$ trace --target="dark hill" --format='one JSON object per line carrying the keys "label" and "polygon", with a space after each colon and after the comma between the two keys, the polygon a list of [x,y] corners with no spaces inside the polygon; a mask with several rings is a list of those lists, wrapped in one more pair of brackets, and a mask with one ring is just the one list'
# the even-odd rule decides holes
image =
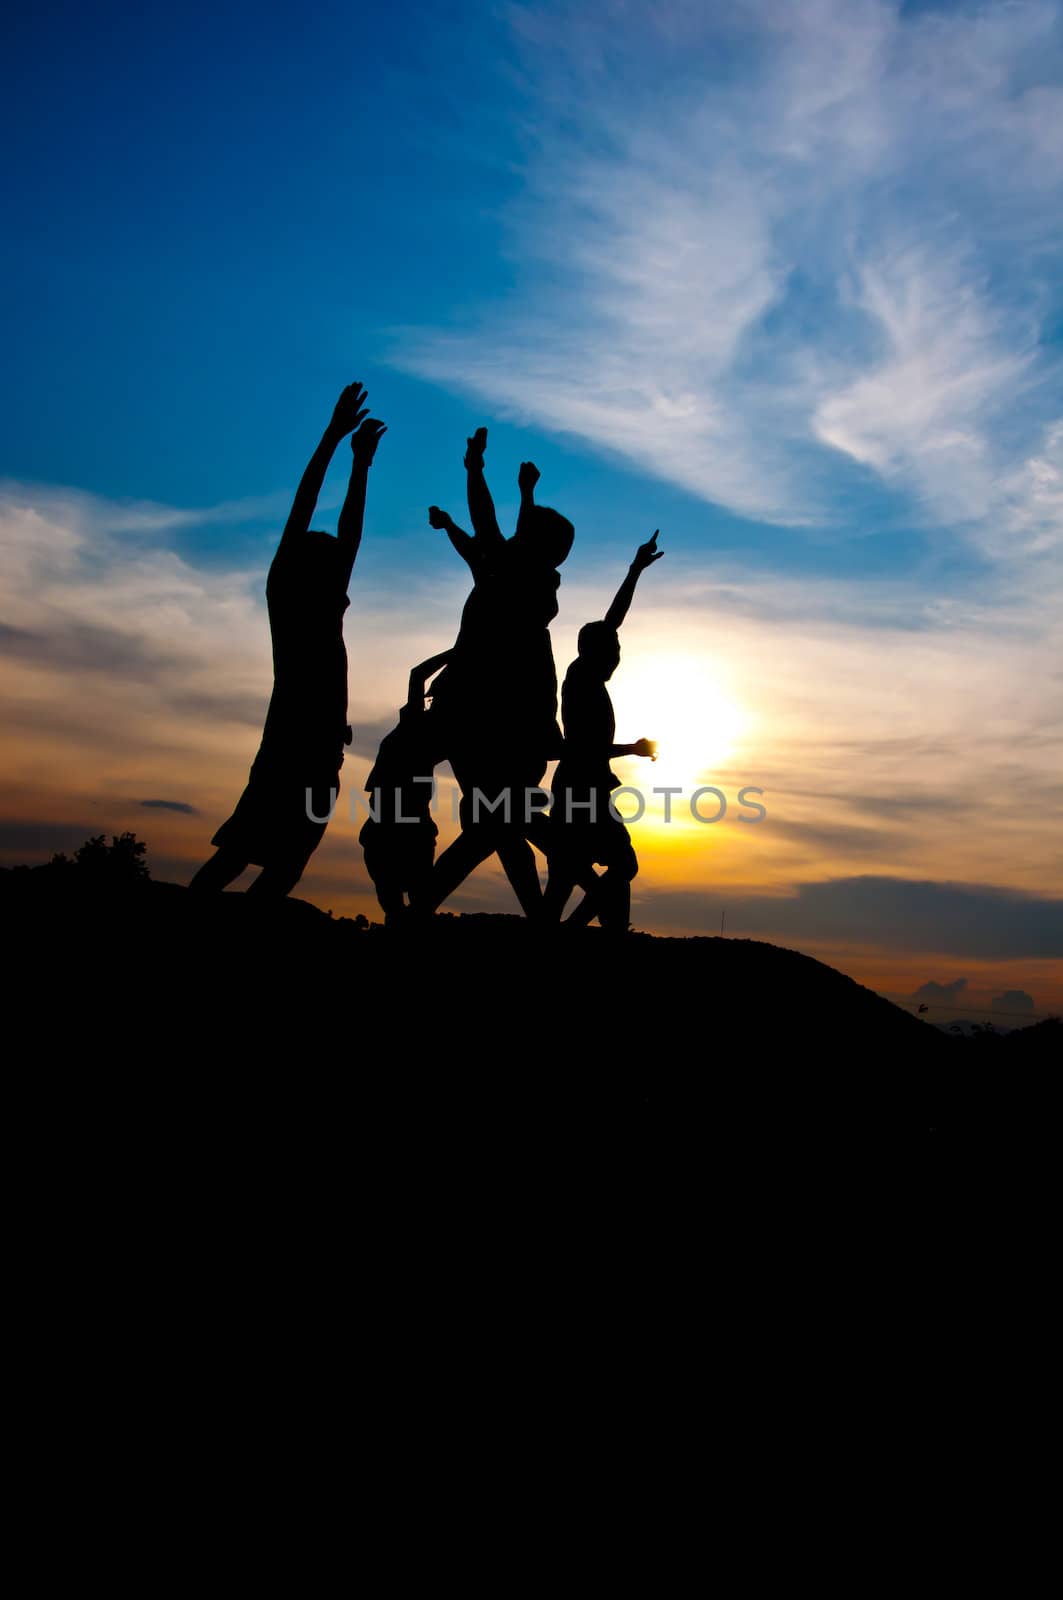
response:
{"label": "dark hill", "polygon": [[428,928],[403,934],[324,914],[303,900],[266,908],[240,893],[198,899],[179,886],[142,880],[115,887],[76,873],[18,869],[0,874],[0,904],[15,960],[14,994],[40,1012],[53,1051],[104,1050],[110,1066],[156,1072],[342,1074],[352,1094],[385,1102],[402,1095],[444,1113],[452,1098],[471,1094],[477,1117],[491,1102],[561,1112],[571,1102],[644,1108],[714,1121],[733,1116],[766,1126],[932,1129],[964,1108],[980,1118],[993,1100],[1017,1114],[1038,1085],[1010,1081],[1009,1067],[1021,1060],[1027,1076],[1047,1072],[1058,1051],[1059,1024],[1023,1030],[987,1044],[946,1036],[836,971],[798,952],[750,940],[609,935],[597,929],[540,931],[516,916],[439,916]]}
{"label": "dark hill", "polygon": [[[331,917],[296,899],[266,910],[238,892],[210,901],[136,875],[119,885],[76,869],[0,872],[0,909],[7,937],[6,1131],[15,1233],[34,1295],[63,1298],[53,1322],[57,1363],[68,1324],[167,1329],[183,1352],[224,1321],[239,1334],[230,1354],[236,1371],[268,1328],[304,1351],[303,1371],[335,1372],[368,1318],[381,1371],[395,1351],[406,1375],[476,1307],[488,1341],[546,1318],[543,1337],[567,1336],[569,1307],[609,1303],[618,1326],[662,1319],[669,1339],[701,1340],[706,1289],[719,1307],[763,1306],[784,1284],[788,1318],[816,1296],[849,1297],[856,1269],[913,1276],[931,1293],[961,1240],[1014,1247],[1013,1214],[1025,1229],[1047,1212],[1034,1186],[1051,1166],[1029,1156],[1038,1139],[1055,1140],[1059,1028],[1026,1030],[990,1045],[945,1036],[822,964],[792,951],[744,940],[542,935],[515,917],[442,917],[415,938]],[[768,1307],[750,1338],[773,1344],[777,1313]]]}

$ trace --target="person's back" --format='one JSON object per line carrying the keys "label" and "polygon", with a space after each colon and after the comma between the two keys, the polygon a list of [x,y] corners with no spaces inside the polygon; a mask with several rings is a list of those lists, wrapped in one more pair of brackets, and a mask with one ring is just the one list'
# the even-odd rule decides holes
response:
{"label": "person's back", "polygon": [[274,686],[263,734],[263,745],[322,749],[334,741],[342,751],[347,717],[348,659],[343,637],[343,616],[349,605],[338,542],[329,535],[312,530],[300,541],[277,553],[268,573],[266,595],[273,650]]}

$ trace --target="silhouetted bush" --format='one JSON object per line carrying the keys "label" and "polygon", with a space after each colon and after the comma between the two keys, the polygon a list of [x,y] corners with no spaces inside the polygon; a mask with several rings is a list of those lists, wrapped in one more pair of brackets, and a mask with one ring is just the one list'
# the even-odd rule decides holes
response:
{"label": "silhouetted bush", "polygon": [[118,888],[136,885],[150,880],[150,874],[144,857],[147,848],[146,843],[137,839],[134,833],[128,831],[119,836],[112,836],[108,846],[105,835],[91,837],[75,851],[72,862],[64,853],[55,854],[49,864],[49,870],[54,873],[77,873],[80,880],[107,888]]}

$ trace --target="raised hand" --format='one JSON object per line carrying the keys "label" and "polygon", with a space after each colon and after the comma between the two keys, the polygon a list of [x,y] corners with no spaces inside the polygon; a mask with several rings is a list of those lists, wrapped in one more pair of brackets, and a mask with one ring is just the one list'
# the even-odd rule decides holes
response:
{"label": "raised hand", "polygon": [[437,506],[429,506],[429,522],[434,529],[446,530],[453,524],[450,515]]}
{"label": "raised hand", "polygon": [[336,404],[328,431],[340,439],[358,427],[367,413],[364,405],[368,394],[360,383],[353,383],[345,388]]}
{"label": "raised hand", "polygon": [[656,529],[651,539],[638,547],[632,566],[640,573],[645,570],[657,560],[663,557],[665,552],[657,550],[657,540],[660,532]]}
{"label": "raised hand", "polygon": [[657,759],[658,746],[656,741],[642,738],[633,747],[632,752],[635,756],[646,757],[654,761]]}
{"label": "raised hand", "polygon": [[475,431],[474,435],[467,439],[467,449],[463,463],[467,470],[478,467],[482,469],[487,440],[487,427],[481,427]]}
{"label": "raised hand", "polygon": [[387,430],[386,425],[377,419],[370,417],[361,423],[351,440],[351,446],[355,461],[367,467],[371,465],[380,439]]}
{"label": "raised hand", "polygon": [[539,480],[541,475],[534,463],[530,462],[521,462],[518,474],[518,487],[522,496],[532,494]]}

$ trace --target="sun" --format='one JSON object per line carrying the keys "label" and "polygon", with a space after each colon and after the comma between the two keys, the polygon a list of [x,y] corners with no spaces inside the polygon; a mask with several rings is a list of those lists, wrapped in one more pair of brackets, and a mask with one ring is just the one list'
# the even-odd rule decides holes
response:
{"label": "sun", "polygon": [[624,656],[610,687],[616,714],[616,738],[619,743],[632,743],[643,736],[658,741],[658,761],[630,763],[639,773],[631,781],[646,787],[671,785],[691,791],[730,761],[749,726],[749,715],[729,690],[718,661],[686,651]]}

